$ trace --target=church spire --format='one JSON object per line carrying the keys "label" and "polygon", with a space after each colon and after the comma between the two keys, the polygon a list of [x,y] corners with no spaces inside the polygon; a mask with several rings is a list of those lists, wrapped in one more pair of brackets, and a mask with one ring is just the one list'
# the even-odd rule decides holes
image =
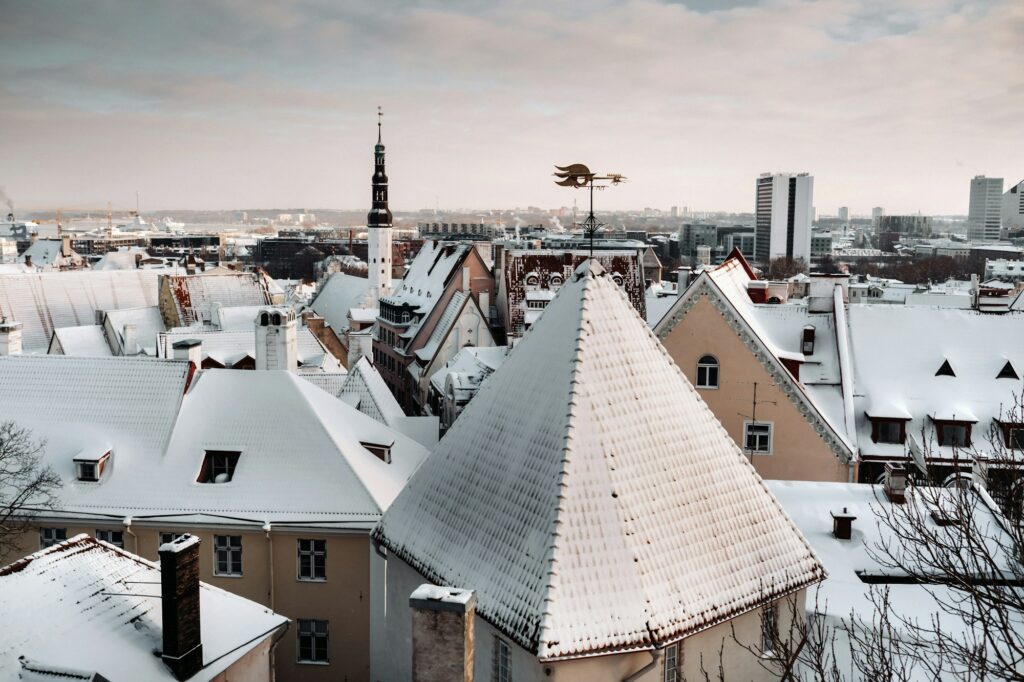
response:
{"label": "church spire", "polygon": [[392,227],[392,215],[388,207],[388,180],[385,170],[385,148],[382,142],[382,110],[378,106],[378,139],[375,149],[375,170],[372,180],[372,207],[368,215],[367,228]]}

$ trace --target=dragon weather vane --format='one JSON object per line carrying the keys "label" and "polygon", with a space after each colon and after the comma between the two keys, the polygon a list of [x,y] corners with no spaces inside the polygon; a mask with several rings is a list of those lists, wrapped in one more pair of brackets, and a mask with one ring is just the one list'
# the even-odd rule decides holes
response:
{"label": "dragon weather vane", "polygon": [[599,175],[590,171],[586,165],[577,163],[565,167],[555,166],[556,170],[554,174],[556,185],[575,188],[588,188],[590,201],[589,213],[583,224],[584,235],[590,239],[590,257],[593,258],[593,246],[595,233],[604,225],[599,223],[595,217],[593,203],[594,189],[601,189],[624,182],[626,178],[620,174],[611,173],[604,175]]}

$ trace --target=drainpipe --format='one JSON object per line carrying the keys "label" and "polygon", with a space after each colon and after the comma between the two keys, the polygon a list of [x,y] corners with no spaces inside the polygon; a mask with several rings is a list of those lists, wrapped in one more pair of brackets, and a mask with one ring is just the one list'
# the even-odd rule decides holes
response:
{"label": "drainpipe", "polygon": [[131,530],[132,520],[132,516],[126,516],[123,521],[123,525],[126,533],[133,538],[133,550],[136,555],[139,555],[138,539],[135,533]]}
{"label": "drainpipe", "polygon": [[269,606],[271,610],[275,610],[274,574],[273,547],[273,543],[271,535],[271,525],[268,520],[262,527],[268,543],[268,563],[269,585],[268,595],[269,597]]}
{"label": "drainpipe", "polygon": [[636,671],[623,679],[622,682],[633,682],[652,670],[657,666],[661,653],[661,649],[655,649],[650,652],[652,658],[651,662],[639,670]]}

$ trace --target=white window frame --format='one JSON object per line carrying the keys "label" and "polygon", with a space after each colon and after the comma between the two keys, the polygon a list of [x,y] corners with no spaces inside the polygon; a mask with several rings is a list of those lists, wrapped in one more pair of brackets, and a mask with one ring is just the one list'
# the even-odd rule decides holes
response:
{"label": "white window frame", "polygon": [[[766,421],[748,421],[744,421],[743,438],[743,451],[749,453],[756,455],[772,455],[774,443],[774,423]],[[754,425],[759,426],[768,426],[768,446],[767,450],[753,449],[748,446],[748,431],[749,427]]]}
{"label": "white window frame", "polygon": [[[330,664],[329,636],[329,621],[317,619],[297,619],[296,628],[296,662],[305,665],[317,665],[326,666]],[[305,636],[311,638],[311,650],[313,658],[302,659],[302,641]],[[318,640],[323,640],[324,658],[320,659],[316,657]],[[323,632],[317,630],[322,624]]]}
{"label": "white window frame", "polygon": [[[213,575],[220,577],[243,577],[243,564],[242,553],[243,547],[241,535],[214,535],[213,550]],[[219,568],[219,555],[222,551],[227,552],[227,571],[221,572]],[[237,572],[232,571],[232,556],[237,550],[238,568]],[[238,539],[237,547],[233,546],[232,540],[236,538]]]}
{"label": "white window frame", "polygon": [[665,653],[662,682],[682,682],[682,664],[683,660],[682,651],[682,642],[678,642],[666,647]]}
{"label": "white window frame", "polygon": [[512,682],[512,666],[510,645],[504,640],[499,637],[495,636],[494,640],[492,658],[492,669],[491,682]]}
{"label": "white window frame", "polygon": [[[721,364],[715,356],[708,354],[704,354],[698,360],[695,381],[695,387],[701,389],[719,389],[721,380]],[[713,384],[708,381],[708,375],[710,369],[714,369],[715,382]],[[701,362],[706,358],[712,358],[714,363]],[[705,375],[702,382],[702,369]]]}
{"label": "white window frame", "polygon": [[[111,544],[124,550],[124,535],[123,531],[104,529],[97,529],[95,532],[96,539]],[[114,538],[114,534],[120,535],[120,541],[116,541]]]}
{"label": "white window frame", "polygon": [[[63,527],[40,527],[40,548],[43,549],[53,546],[67,540],[67,528]],[[59,534],[64,537],[55,537]]]}
{"label": "white window frame", "polygon": [[[326,560],[327,548],[325,539],[313,538],[300,538],[296,540],[297,558],[297,580],[305,582],[326,582]],[[302,560],[304,556],[309,556],[310,575],[303,575],[302,566]],[[321,575],[317,575],[317,568],[318,562]],[[317,543],[322,544],[322,549],[317,549]],[[303,543],[308,543],[307,549],[303,547]]]}

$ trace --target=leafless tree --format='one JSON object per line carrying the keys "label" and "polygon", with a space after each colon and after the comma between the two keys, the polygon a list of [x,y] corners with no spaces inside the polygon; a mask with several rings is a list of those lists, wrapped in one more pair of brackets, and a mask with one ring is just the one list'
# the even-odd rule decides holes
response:
{"label": "leafless tree", "polygon": [[51,508],[56,501],[56,492],[60,484],[60,478],[51,468],[42,465],[41,459],[45,448],[45,442],[34,439],[31,431],[10,421],[0,422],[0,557],[18,548],[19,536],[31,527],[32,520],[40,509]]}
{"label": "leafless tree", "polygon": [[779,257],[769,261],[765,274],[766,278],[770,280],[783,280],[798,274],[807,272],[807,262],[801,257],[795,259],[787,257]]}

